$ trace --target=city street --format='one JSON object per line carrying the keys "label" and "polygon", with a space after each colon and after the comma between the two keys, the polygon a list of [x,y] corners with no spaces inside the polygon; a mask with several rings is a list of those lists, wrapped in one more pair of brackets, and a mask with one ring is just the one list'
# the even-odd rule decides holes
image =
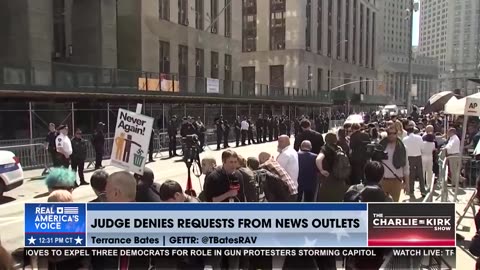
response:
{"label": "city street", "polygon": [[[47,197],[41,195],[48,191],[43,180],[27,180],[24,185],[5,194],[8,199],[13,201],[7,202],[0,205],[0,236],[2,244],[10,251],[23,246],[24,220],[24,208],[23,204],[26,202],[45,202]],[[160,183],[168,179],[177,180],[184,188],[187,180],[186,166],[179,157],[168,159],[161,158],[160,155],[155,162],[146,165],[154,171],[156,182]],[[465,237],[466,241],[457,243],[457,269],[472,269],[475,259],[459,245],[465,244],[467,249],[469,241],[474,235],[474,229],[473,214],[470,210],[461,223],[464,229],[460,229],[459,233]],[[276,153],[276,142],[254,145],[236,148],[231,148],[244,157],[257,156],[261,151],[265,151],[274,154]],[[87,202],[95,198],[95,196],[90,186],[82,186],[74,190],[73,197],[76,202]],[[456,205],[457,211],[463,211],[467,202],[473,191],[474,190],[466,190],[459,195],[459,201]],[[222,151],[214,151],[208,150],[201,154],[201,158],[209,156],[216,158],[218,165],[221,161],[221,155]],[[37,177],[41,174],[42,170],[25,171],[25,176],[31,178]],[[194,189],[199,193],[200,189],[200,182],[196,177],[192,175]],[[106,166],[105,170],[110,173],[121,170],[111,166]],[[407,202],[409,197],[402,194],[401,201]],[[85,174],[87,180],[91,177],[92,171]],[[163,157],[167,157],[168,153],[162,152]],[[419,200],[421,195],[417,192],[416,196]],[[104,165],[108,165],[110,161],[104,161]],[[210,148],[216,147],[211,145]]]}

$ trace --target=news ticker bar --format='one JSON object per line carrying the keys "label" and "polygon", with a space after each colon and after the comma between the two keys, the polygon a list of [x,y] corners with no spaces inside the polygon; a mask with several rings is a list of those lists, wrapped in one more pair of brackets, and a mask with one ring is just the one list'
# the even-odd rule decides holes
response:
{"label": "news ticker bar", "polygon": [[308,256],[357,256],[364,257],[383,256],[391,252],[392,256],[405,257],[424,257],[428,256],[439,257],[456,257],[456,248],[395,248],[391,249],[381,248],[362,248],[358,249],[346,248],[256,248],[245,248],[241,249],[229,248],[201,248],[197,249],[191,248],[172,248],[168,249],[164,248],[135,249],[129,248],[116,249],[80,248],[69,249],[65,248],[24,248],[25,255],[30,256],[63,256],[67,257],[74,256],[131,256],[149,257],[190,256],[196,257],[211,256],[247,256],[251,257],[266,256],[297,256],[301,257]]}
{"label": "news ticker bar", "polygon": [[212,248],[231,247],[237,248],[276,247],[296,248],[301,247],[434,247],[455,247],[455,204],[416,204],[312,203],[203,203],[197,204],[179,203],[80,203],[60,204],[53,203],[33,204],[25,204],[25,247],[85,247],[108,248],[139,248],[166,247],[197,248],[208,247]]}

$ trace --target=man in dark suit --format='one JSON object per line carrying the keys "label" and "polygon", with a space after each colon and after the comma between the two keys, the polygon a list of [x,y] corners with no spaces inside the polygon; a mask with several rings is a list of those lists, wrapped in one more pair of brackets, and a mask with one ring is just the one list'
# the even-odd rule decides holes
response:
{"label": "man in dark suit", "polygon": [[366,150],[367,152],[367,146],[370,142],[370,138],[368,134],[360,130],[360,125],[355,123],[351,127],[352,133],[350,137],[350,147],[351,151],[350,160],[352,169],[351,173],[350,182],[349,184],[353,185],[360,184],[364,174],[364,168],[367,161],[368,160]]}
{"label": "man in dark suit", "polygon": [[312,146],[311,142],[305,139],[301,144],[301,148],[298,154],[299,169],[298,184],[298,194],[297,201],[302,203],[302,198],[304,202],[312,202],[316,201],[314,197],[315,197],[315,192],[317,189],[317,174],[318,170],[316,166],[316,162],[317,154],[311,153]]}
{"label": "man in dark suit", "polygon": [[311,129],[311,124],[309,120],[308,119],[304,119],[300,122],[300,126],[302,130],[303,131],[295,136],[294,148],[297,152],[300,148],[301,143],[306,140],[310,141],[312,146],[311,152],[318,155],[320,152],[321,147],[324,145],[324,140],[322,134],[319,133]]}

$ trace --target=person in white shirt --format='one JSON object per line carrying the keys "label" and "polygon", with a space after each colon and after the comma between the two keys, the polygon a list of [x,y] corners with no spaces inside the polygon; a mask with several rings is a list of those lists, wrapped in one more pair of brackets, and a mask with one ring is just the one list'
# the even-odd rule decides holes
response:
{"label": "person in white shirt", "polygon": [[426,133],[423,137],[422,160],[423,174],[425,178],[427,186],[427,190],[430,190],[433,179],[433,155],[436,148],[435,137],[434,133],[434,128],[432,125],[428,125],[425,129]]}
{"label": "person in white shirt", "polygon": [[420,190],[423,197],[426,195],[425,183],[423,174],[422,153],[423,145],[424,145],[422,137],[414,133],[415,125],[413,121],[410,121],[406,129],[407,133],[407,136],[403,138],[402,142],[403,142],[406,148],[408,159],[410,172],[409,175],[410,179],[409,184],[409,196],[413,198],[414,196],[414,189],[415,181],[418,180],[420,184]]}
{"label": "person in white shirt", "polygon": [[242,146],[244,146],[246,145],[246,141],[249,128],[250,125],[249,124],[246,117],[244,117],[243,121],[241,123],[241,134]]}
{"label": "person in white shirt", "polygon": [[456,128],[450,128],[447,134],[449,139],[444,149],[447,154],[448,163],[450,168],[452,182],[454,186],[458,184],[461,167],[460,150],[460,140],[456,133]]}
{"label": "person in white shirt", "polygon": [[293,148],[290,144],[290,138],[286,135],[281,135],[278,139],[278,144],[277,149],[279,153],[277,158],[277,162],[282,166],[289,175],[293,182],[294,182],[297,187],[298,185],[299,166],[298,159],[298,154]]}
{"label": "person in white shirt", "polygon": [[67,168],[70,166],[70,155],[71,155],[73,151],[71,142],[68,136],[68,126],[64,125],[60,125],[58,128],[59,135],[56,137],[55,142],[58,162],[60,166]]}

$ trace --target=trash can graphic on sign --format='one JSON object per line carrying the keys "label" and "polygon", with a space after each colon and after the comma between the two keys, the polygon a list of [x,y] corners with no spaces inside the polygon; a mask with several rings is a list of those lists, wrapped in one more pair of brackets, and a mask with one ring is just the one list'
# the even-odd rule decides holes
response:
{"label": "trash can graphic on sign", "polygon": [[139,167],[142,166],[143,162],[143,161],[145,158],[143,155],[144,152],[140,147],[134,155],[133,165],[134,163],[134,165]]}

